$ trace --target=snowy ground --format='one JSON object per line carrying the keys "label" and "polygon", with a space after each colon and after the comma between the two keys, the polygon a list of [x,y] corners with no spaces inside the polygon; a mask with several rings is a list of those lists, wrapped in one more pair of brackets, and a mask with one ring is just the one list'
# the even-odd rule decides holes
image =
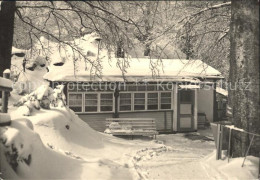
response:
{"label": "snowy ground", "polygon": [[[244,167],[241,167],[243,158],[232,159],[228,164],[226,159],[216,161],[214,151],[215,147],[210,129],[195,133],[177,134],[159,135],[155,141],[150,138],[135,138],[134,140],[115,137],[94,131],[73,112],[69,111],[65,108],[52,108],[49,110],[33,110],[32,116],[22,116],[20,112],[15,107],[10,106],[12,121],[11,127],[0,128],[1,142],[1,168],[4,178],[47,179],[152,179],[256,179],[258,174],[258,158],[249,157]],[[7,152],[15,154],[13,146],[17,148],[19,161],[17,166],[14,171],[7,162],[11,162],[6,157]],[[10,101],[10,105],[19,97],[12,94]]]}

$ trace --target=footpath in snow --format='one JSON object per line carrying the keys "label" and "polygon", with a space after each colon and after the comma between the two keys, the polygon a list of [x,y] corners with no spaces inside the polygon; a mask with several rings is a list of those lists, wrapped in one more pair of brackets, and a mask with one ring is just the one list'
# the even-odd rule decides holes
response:
{"label": "footpath in snow", "polygon": [[159,135],[157,140],[162,142],[166,145],[165,148],[149,149],[142,150],[137,152],[135,165],[138,172],[141,172],[143,179],[233,179],[257,179],[258,175],[258,167],[259,159],[255,157],[249,156],[246,161],[244,167],[241,167],[243,158],[232,158],[229,163],[225,157],[221,160],[216,161],[215,145],[209,136],[212,136],[211,129],[202,130],[197,133],[189,133],[166,135]]}

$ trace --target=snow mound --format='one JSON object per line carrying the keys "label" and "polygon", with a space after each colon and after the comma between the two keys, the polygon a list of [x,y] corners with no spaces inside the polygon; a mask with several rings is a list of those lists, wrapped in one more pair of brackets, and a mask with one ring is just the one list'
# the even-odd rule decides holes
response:
{"label": "snow mound", "polygon": [[[98,132],[89,127],[88,124],[83,121],[72,111],[65,106],[62,107],[52,107],[49,109],[42,109],[32,111],[31,116],[26,117],[31,124],[27,122],[23,122],[24,127],[23,131],[30,132],[31,136],[36,136],[40,139],[31,141],[34,138],[29,136],[16,140],[19,142],[28,141],[28,148],[31,142],[33,147],[26,152],[24,158],[28,158],[27,155],[31,153],[31,164],[28,168],[28,165],[22,166],[24,169],[20,170],[20,163],[18,169],[20,173],[17,171],[13,171],[20,177],[54,178],[79,179],[109,179],[113,176],[113,179],[131,179],[132,175],[131,171],[135,171],[131,161],[131,159],[137,150],[147,147],[158,147],[162,146],[151,141],[131,140],[131,141],[118,138]],[[11,119],[24,119],[24,117],[18,109],[11,113]],[[43,173],[35,167],[38,162],[38,168],[42,168]],[[36,161],[34,156],[38,156]]]}
{"label": "snow mound", "polygon": [[208,163],[212,169],[218,170],[220,172],[228,179],[233,179],[231,180],[238,179],[257,179],[258,175],[259,158],[251,156],[247,156],[244,166],[242,168],[242,163],[244,159],[244,157],[235,158],[231,158],[229,164],[227,160],[227,159],[220,160],[216,160],[215,152],[214,152],[204,159],[205,163]]}
{"label": "snow mound", "polygon": [[18,178],[31,179],[84,179],[88,178],[92,179],[98,176],[104,178],[110,176],[110,172],[108,166],[100,167],[101,162],[91,163],[87,163],[81,160],[76,159],[68,156],[60,152],[58,152],[46,147],[42,142],[39,134],[32,130],[29,126],[31,126],[30,121],[25,119],[20,119],[16,120],[13,120],[11,127],[0,128],[1,132],[1,144],[0,142],[1,150],[0,154],[1,158],[0,161],[2,166],[1,170],[3,178],[20,179]]}

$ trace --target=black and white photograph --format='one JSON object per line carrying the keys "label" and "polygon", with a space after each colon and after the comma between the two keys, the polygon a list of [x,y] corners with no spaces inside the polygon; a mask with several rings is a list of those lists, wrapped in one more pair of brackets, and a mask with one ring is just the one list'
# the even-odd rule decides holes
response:
{"label": "black and white photograph", "polygon": [[260,69],[259,46],[259,0],[133,0],[121,1],[117,0],[97,1],[26,1],[0,0],[0,180],[15,179],[51,180],[56,179],[63,180],[206,180],[210,179],[227,180],[247,180],[260,179]]}

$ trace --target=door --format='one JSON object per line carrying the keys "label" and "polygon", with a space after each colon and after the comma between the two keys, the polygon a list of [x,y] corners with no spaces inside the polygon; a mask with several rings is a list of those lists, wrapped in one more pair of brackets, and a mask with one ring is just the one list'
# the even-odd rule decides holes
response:
{"label": "door", "polygon": [[189,131],[193,131],[194,129],[194,106],[195,94],[194,90],[186,89],[181,89],[183,90],[179,90],[178,95],[178,119],[177,123],[178,131],[182,132]]}

